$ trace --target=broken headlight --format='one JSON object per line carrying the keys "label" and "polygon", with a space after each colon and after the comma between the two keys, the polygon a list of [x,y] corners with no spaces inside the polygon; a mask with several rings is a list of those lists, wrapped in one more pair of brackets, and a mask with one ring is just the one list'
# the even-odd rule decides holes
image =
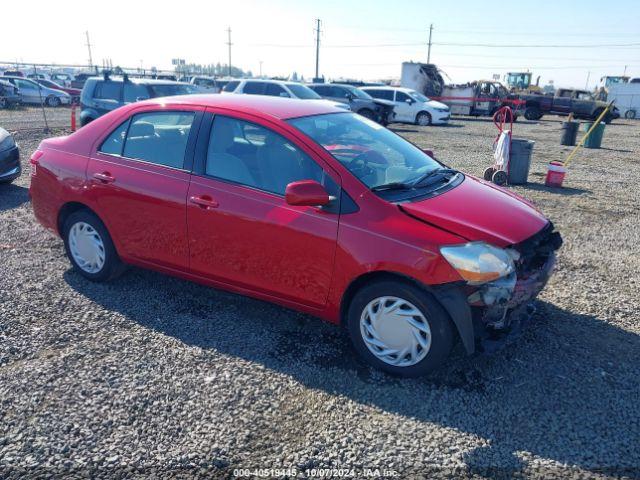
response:
{"label": "broken headlight", "polygon": [[486,283],[511,274],[515,269],[514,258],[517,254],[514,250],[513,254],[508,251],[483,242],[471,242],[462,245],[441,247],[440,251],[449,264],[459,273],[462,278],[472,285],[478,285]]}

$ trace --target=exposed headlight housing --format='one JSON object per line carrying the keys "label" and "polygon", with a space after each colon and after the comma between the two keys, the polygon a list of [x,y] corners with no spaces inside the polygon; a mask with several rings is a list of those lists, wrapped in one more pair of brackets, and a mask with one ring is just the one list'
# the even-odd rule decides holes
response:
{"label": "exposed headlight housing", "polygon": [[515,270],[514,257],[517,259],[517,252],[513,252],[493,246],[484,242],[472,242],[461,245],[441,247],[440,249],[441,253],[448,262],[460,275],[465,280],[472,285],[480,285],[506,276],[510,274]]}

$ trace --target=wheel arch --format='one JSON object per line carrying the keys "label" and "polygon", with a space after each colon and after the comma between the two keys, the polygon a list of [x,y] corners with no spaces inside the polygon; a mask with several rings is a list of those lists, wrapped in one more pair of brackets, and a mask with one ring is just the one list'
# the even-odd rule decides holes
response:
{"label": "wheel arch", "polygon": [[81,210],[87,210],[98,218],[102,223],[106,225],[103,219],[90,207],[86,204],[81,202],[74,201],[70,201],[62,205],[58,212],[56,227],[58,232],[62,237],[64,224],[67,218],[72,214]]}
{"label": "wheel arch", "polygon": [[372,271],[362,274],[351,281],[342,297],[340,305],[340,325],[345,327],[350,303],[359,289],[368,283],[375,281],[390,280],[398,281],[415,286],[431,294],[444,310],[455,327],[458,338],[462,343],[467,353],[472,354],[475,348],[474,332],[471,309],[464,294],[457,284],[448,284],[433,286],[428,286],[412,277],[398,272],[390,271]]}

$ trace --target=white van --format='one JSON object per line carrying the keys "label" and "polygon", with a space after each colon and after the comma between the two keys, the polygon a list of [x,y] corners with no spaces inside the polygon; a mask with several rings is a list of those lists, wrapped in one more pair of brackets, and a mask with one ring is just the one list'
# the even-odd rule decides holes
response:
{"label": "white van", "polygon": [[440,125],[447,124],[450,118],[450,111],[448,106],[442,103],[431,100],[417,91],[411,89],[398,87],[374,86],[366,86],[360,88],[373,97],[379,99],[390,100],[394,102],[395,122],[406,123],[410,123],[424,126],[429,125]]}

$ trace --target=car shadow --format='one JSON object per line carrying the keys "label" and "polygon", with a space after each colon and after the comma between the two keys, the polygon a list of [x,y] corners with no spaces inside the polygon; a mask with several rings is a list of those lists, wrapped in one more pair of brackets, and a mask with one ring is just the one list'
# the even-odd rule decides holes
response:
{"label": "car shadow", "polygon": [[13,209],[18,207],[29,201],[28,188],[9,183],[10,184],[0,184],[0,212]]}
{"label": "car shadow", "polygon": [[591,192],[590,190],[578,188],[570,187],[551,187],[544,184],[529,182],[525,184],[514,185],[514,187],[521,188],[525,190],[531,190],[535,191],[546,192],[568,196],[573,196],[577,195],[590,194]]}
{"label": "car shadow", "polygon": [[[465,453],[462,457],[470,472],[483,476],[501,474],[510,479],[528,469],[522,458],[522,451],[553,461],[566,468],[573,466],[594,472],[619,472],[621,457],[640,472],[636,450],[627,443],[629,438],[640,438],[640,425],[637,421],[637,397],[640,373],[637,358],[640,347],[640,337],[594,316],[575,313],[539,300],[530,328],[517,341],[491,356],[466,357],[460,354],[441,370],[427,377],[415,379],[399,379],[369,368],[354,354],[344,330],[311,317],[276,306],[147,271],[133,269],[115,282],[100,284],[89,282],[70,269],[63,278],[75,291],[108,310],[117,312],[146,328],[171,336],[185,344],[241,358],[289,376],[308,387],[344,397],[414,421],[432,423],[480,438],[483,446]],[[508,465],[507,471],[496,472],[492,470],[495,465]],[[158,313],[158,299],[164,303],[162,317]]]}

